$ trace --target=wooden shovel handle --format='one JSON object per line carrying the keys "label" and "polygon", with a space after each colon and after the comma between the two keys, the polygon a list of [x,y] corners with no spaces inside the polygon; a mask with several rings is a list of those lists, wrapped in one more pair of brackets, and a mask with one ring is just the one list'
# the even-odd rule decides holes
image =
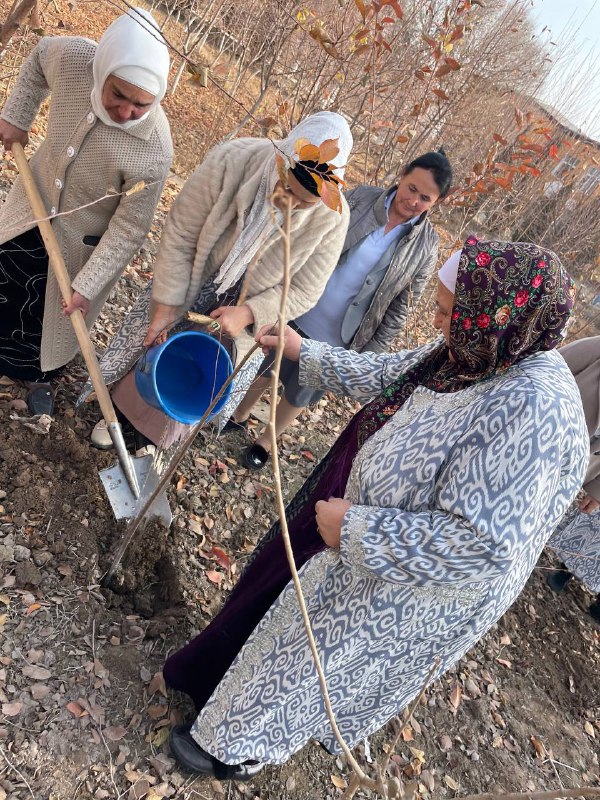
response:
{"label": "wooden shovel handle", "polygon": [[[23,149],[16,141],[11,147],[28,198],[47,251],[50,265],[54,273],[62,296],[66,303],[70,303],[72,296],[71,281],[45,207]],[[70,316],[71,321],[95,391],[102,413],[107,425],[117,421],[115,410],[109,393],[101,372],[95,350],[91,340],[81,311],[77,308]]]}

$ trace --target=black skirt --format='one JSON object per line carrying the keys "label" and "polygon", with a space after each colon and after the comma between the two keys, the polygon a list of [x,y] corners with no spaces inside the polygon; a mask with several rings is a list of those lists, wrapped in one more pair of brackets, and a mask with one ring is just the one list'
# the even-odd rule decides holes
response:
{"label": "black skirt", "polygon": [[59,374],[60,369],[45,372],[41,370],[40,359],[45,296],[48,273],[48,255],[37,227],[0,245],[0,374],[13,378],[28,381],[47,381]]}

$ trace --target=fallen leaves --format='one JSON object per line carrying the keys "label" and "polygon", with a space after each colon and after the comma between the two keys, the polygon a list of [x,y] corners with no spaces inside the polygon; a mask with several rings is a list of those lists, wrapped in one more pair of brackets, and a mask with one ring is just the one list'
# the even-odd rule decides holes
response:
{"label": "fallen leaves", "polygon": [[39,701],[45,699],[50,692],[50,687],[43,683],[34,683],[31,687],[31,695],[34,700]]}
{"label": "fallen leaves", "polygon": [[340,789],[347,789],[347,783],[345,779],[332,773],[331,777],[331,781],[333,785]]}
{"label": "fallen leaves", "polygon": [[127,730],[124,726],[121,725],[117,726],[112,726],[106,727],[103,731],[104,736],[110,741],[119,741],[127,734]]}
{"label": "fallen leaves", "polygon": [[461,702],[462,696],[462,690],[460,685],[457,682],[453,687],[450,694],[450,703],[455,714]]}
{"label": "fallen leaves", "polygon": [[146,710],[151,719],[158,719],[165,716],[168,711],[168,707],[165,705],[148,705]]}
{"label": "fallen leaves", "polygon": [[19,715],[24,705],[20,702],[13,702],[11,703],[2,703],[2,714],[11,717]]}
{"label": "fallen leaves", "polygon": [[401,734],[402,738],[405,742],[412,741],[414,740],[414,738],[412,730],[410,726],[405,726],[402,730]]}
{"label": "fallen leaves", "polygon": [[71,700],[66,706],[67,709],[74,717],[79,718],[87,715],[89,713],[85,709],[80,706],[77,702]]}
{"label": "fallen leaves", "polygon": [[32,680],[41,681],[47,680],[51,678],[52,673],[47,669],[43,667],[36,665],[25,665],[21,670],[24,675]]}
{"label": "fallen leaves", "polygon": [[148,692],[150,696],[158,693],[162,694],[166,699],[167,693],[164,677],[162,671],[157,671],[154,675],[150,681],[148,687]]}
{"label": "fallen leaves", "polygon": [[142,191],[146,186],[145,181],[141,180],[133,185],[132,187],[125,191],[125,196],[130,196],[138,193]]}
{"label": "fallen leaves", "polygon": [[451,790],[455,791],[459,791],[460,787],[459,783],[453,779],[450,775],[444,775],[444,782]]}
{"label": "fallen leaves", "polygon": [[228,555],[220,548],[216,546],[213,546],[210,551],[210,553],[216,560],[219,564],[221,566],[229,572],[231,568],[231,561]]}
{"label": "fallen leaves", "polygon": [[164,726],[152,734],[150,738],[150,742],[155,748],[159,748],[168,740],[169,736],[170,729],[168,726]]}
{"label": "fallen leaves", "polygon": [[529,738],[533,747],[537,758],[542,759],[547,756],[546,748],[540,739],[533,735]]}

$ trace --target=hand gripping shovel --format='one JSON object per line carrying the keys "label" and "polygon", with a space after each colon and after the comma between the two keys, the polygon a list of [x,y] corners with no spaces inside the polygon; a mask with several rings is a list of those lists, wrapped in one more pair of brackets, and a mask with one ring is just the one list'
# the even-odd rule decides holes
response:
{"label": "hand gripping shovel", "polygon": [[[140,493],[138,479],[132,460],[126,448],[121,427],[119,423],[106,385],[103,379],[94,348],[81,311],[77,309],[70,316],[71,321],[95,391],[108,430],[118,455],[119,467],[113,469],[113,484],[117,485],[124,477],[136,499]],[[67,303],[71,302],[72,293],[71,282],[62,255],[41,196],[37,187],[22,146],[18,143],[13,143],[12,151],[20,173],[27,196],[47,250],[50,265],[55,275],[62,296]],[[103,481],[110,501],[111,488]]]}

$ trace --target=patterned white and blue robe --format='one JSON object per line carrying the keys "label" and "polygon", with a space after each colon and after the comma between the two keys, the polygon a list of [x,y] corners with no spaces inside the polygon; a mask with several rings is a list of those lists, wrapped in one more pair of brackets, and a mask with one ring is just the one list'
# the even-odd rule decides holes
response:
{"label": "patterned white and blue robe", "polygon": [[575,505],[565,516],[547,545],[555,551],[558,556],[572,574],[576,576],[586,587],[590,592],[600,594],[600,510],[590,514],[582,512]]}
{"label": "patterned white and blue robe", "polygon": [[[351,747],[383,726],[418,694],[435,659],[440,658],[439,675],[471,648],[511,605],[522,590],[550,534],[574,498],[584,479],[589,442],[578,389],[566,364],[555,351],[533,354],[497,377],[455,393],[441,394],[419,386],[399,411],[365,443],[356,456],[345,494],[352,504],[343,521],[341,547],[314,555],[299,573],[340,732]],[[326,712],[291,582],[269,609],[194,722],[191,733],[199,745],[227,764],[249,759],[282,764],[312,737],[339,753]],[[305,340],[301,351],[300,373],[303,384],[349,395],[364,403],[430,352],[430,346],[394,354],[360,354]]]}

